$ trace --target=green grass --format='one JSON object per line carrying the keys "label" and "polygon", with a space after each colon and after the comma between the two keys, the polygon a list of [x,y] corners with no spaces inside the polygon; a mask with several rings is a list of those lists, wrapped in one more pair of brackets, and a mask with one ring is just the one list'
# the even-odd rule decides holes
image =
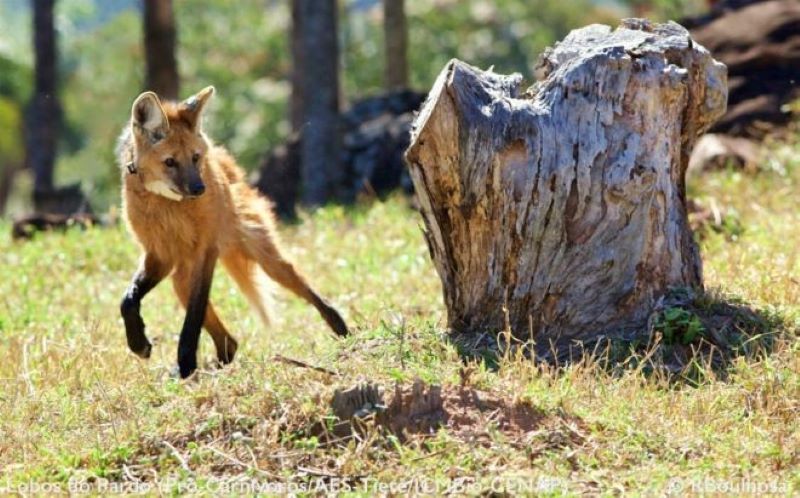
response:
{"label": "green grass", "polygon": [[[235,363],[221,370],[207,368],[187,383],[169,378],[183,313],[166,282],[145,299],[142,312],[155,345],[152,359],[142,362],[127,351],[117,304],[137,263],[138,251],[122,227],[42,235],[28,243],[11,242],[7,223],[0,228],[0,490],[35,490],[46,483],[66,489],[118,490],[205,491],[250,491],[256,481],[268,495],[297,486],[351,486],[354,494],[370,495],[380,483],[419,486],[410,490],[482,492],[501,489],[520,492],[635,494],[693,493],[729,488],[747,494],[772,484],[783,495],[800,492],[800,341],[796,335],[800,316],[800,169],[788,162],[787,171],[748,176],[733,172],[711,173],[693,181],[692,194],[736,213],[742,232],[709,231],[702,244],[706,285],[718,295],[740,299],[774,318],[775,345],[768,356],[735,358],[724,377],[708,369],[699,385],[675,383],[637,368],[611,373],[588,361],[556,371],[511,354],[500,359],[497,370],[476,363],[465,367],[454,346],[443,340],[445,319],[439,283],[420,231],[421,218],[401,198],[347,210],[337,207],[325,208],[282,230],[288,251],[318,289],[340,307],[355,331],[351,339],[336,341],[311,308],[278,290],[274,326],[264,330],[222,270],[217,273],[211,298],[241,346]],[[512,436],[491,423],[415,436],[403,442],[373,427],[358,436],[332,442],[311,433],[315,423],[330,424],[329,400],[335,389],[369,379],[390,388],[397,381],[407,384],[417,378],[451,387],[463,382],[503,399],[530,403],[541,416],[533,430]],[[337,377],[272,360],[278,354],[336,371]],[[214,357],[210,341],[205,335],[201,345],[201,364]]]}

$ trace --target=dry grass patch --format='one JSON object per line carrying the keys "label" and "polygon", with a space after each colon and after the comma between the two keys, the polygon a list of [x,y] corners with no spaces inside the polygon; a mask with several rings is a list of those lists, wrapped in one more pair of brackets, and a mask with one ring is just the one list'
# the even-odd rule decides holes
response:
{"label": "dry grass patch", "polygon": [[[121,228],[41,235],[22,245],[10,240],[10,225],[0,226],[0,349],[6,361],[0,363],[0,488],[13,492],[30,483],[87,483],[158,483],[162,492],[197,490],[213,495],[222,483],[347,484],[354,495],[371,495],[380,483],[435,483],[438,491],[498,492],[525,494],[517,485],[534,483],[528,494],[626,493],[663,496],[678,479],[688,493],[707,480],[719,484],[749,481],[780,485],[787,496],[800,490],[800,341],[797,334],[800,321],[800,215],[796,200],[800,185],[800,162],[792,158],[781,172],[766,172],[753,177],[726,171],[705,175],[692,186],[692,196],[714,198],[725,210],[736,211],[742,230],[735,237],[710,229],[702,241],[706,283],[724,303],[739,299],[766,318],[763,332],[734,343],[747,347],[754,336],[771,338],[765,354],[730,354],[719,367],[703,361],[687,362],[695,370],[690,383],[647,369],[648,343],[629,362],[615,371],[592,358],[557,367],[535,362],[513,351],[466,361],[446,338],[439,283],[420,232],[418,215],[400,198],[350,210],[325,208],[282,230],[292,254],[322,293],[331,297],[353,325],[354,337],[336,341],[309,306],[278,293],[276,325],[264,331],[224,273],[217,273],[211,298],[240,344],[237,360],[225,369],[205,368],[189,383],[169,379],[182,313],[168,285],[160,286],[142,303],[149,334],[159,341],[147,363],[127,352],[117,304],[136,264],[136,249]],[[318,429],[332,429],[338,421],[330,404],[335,392],[366,381],[384,387],[388,409],[397,385],[404,407],[418,377],[426,386],[441,385],[441,412],[432,414],[427,424],[412,419],[393,431],[366,417],[357,430],[337,438]],[[679,326],[669,353],[663,334],[660,343],[666,364],[703,340],[717,347],[720,338],[698,335],[683,343],[694,318],[678,315],[665,318]],[[721,326],[728,342],[747,323],[734,320]],[[712,325],[703,306],[688,309],[707,327]],[[325,369],[321,371],[277,360],[276,355]],[[209,340],[201,340],[201,358],[213,358]]]}

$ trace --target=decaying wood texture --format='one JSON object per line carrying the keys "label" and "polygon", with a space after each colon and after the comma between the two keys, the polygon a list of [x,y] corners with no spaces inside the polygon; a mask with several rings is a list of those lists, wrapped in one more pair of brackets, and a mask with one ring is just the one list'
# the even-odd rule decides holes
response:
{"label": "decaying wood texture", "polygon": [[430,252],[442,281],[449,328],[456,334],[494,332],[509,328],[518,337],[549,347],[595,337],[642,330],[657,300],[672,286],[702,287],[701,262],[687,221],[684,180],[690,151],[697,138],[726,110],[726,69],[691,39],[682,26],[628,19],[616,30],[597,24],[575,31],[542,56],[537,71],[540,81],[523,95],[520,91],[522,76],[484,72],[457,60],[450,61],[439,76],[414,125],[406,159],[419,198]]}

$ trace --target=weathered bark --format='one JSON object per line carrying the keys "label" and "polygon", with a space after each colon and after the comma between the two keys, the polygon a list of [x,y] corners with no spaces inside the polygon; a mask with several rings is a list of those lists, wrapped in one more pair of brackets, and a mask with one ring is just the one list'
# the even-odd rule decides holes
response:
{"label": "weathered bark", "polygon": [[385,43],[385,69],[384,74],[386,90],[394,90],[408,88],[407,36],[407,25],[404,0],[383,0],[384,29]]}
{"label": "weathered bark", "polygon": [[406,158],[419,200],[431,255],[442,281],[449,326],[454,333],[511,331],[523,340],[532,336],[542,348],[605,335],[641,330],[658,299],[672,286],[702,286],[701,263],[686,217],[684,176],[695,139],[726,110],[726,68],[690,39],[686,30],[674,23],[658,25],[630,18],[614,31],[598,24],[575,31],[541,58],[538,72],[545,79],[520,96],[521,76],[486,73],[454,59],[438,78],[415,123]]}
{"label": "weathered bark", "polygon": [[301,65],[303,102],[303,135],[301,147],[303,188],[303,201],[308,205],[321,205],[336,193],[334,187],[340,183],[341,171],[339,160],[339,92],[337,18],[337,0],[297,0],[300,4],[299,14],[302,21],[302,56]]}
{"label": "weathered bark", "polygon": [[28,108],[26,118],[26,153],[28,166],[32,169],[34,177],[34,191],[42,194],[53,190],[53,176],[58,136],[60,131],[62,112],[57,92],[58,83],[57,70],[58,61],[56,43],[56,32],[54,22],[54,0],[33,0],[33,37],[35,57],[35,72],[34,93]]}
{"label": "weathered bark", "polygon": [[172,0],[144,0],[144,41],[146,61],[146,89],[153,91],[165,98],[175,100],[179,98],[179,78],[175,53],[176,39],[176,30],[173,9]]}

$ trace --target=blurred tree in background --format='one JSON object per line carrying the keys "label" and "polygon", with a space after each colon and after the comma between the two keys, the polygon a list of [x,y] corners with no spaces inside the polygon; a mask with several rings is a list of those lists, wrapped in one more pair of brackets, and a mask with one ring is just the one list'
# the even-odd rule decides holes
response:
{"label": "blurred tree in background", "polygon": [[302,95],[302,112],[301,171],[303,190],[302,194],[303,202],[308,205],[321,205],[334,196],[333,186],[339,184],[338,178],[341,174],[338,162],[339,152],[339,60],[337,18],[337,0],[292,0],[299,3],[298,13],[300,21],[299,36],[302,58],[294,63],[301,74],[299,95]]}
{"label": "blurred tree in background", "polygon": [[[292,53],[300,48],[291,41],[292,12],[290,0],[183,0],[173,3],[174,27],[178,34],[175,61],[180,70],[182,94],[188,95],[211,83],[219,90],[210,109],[208,127],[210,135],[230,148],[246,168],[254,169],[269,149],[282,142],[299,123],[294,111],[289,114],[292,85]],[[144,0],[57,0],[55,7],[55,26],[59,36],[58,73],[64,128],[59,145],[54,181],[57,185],[81,180],[94,205],[101,210],[118,203],[119,170],[112,155],[116,139],[128,118],[131,102],[146,84],[146,53],[143,41]],[[699,0],[629,0],[618,3],[608,0],[572,0],[565,2],[538,0],[416,0],[404,3],[408,34],[407,41],[408,80],[411,87],[425,92],[447,60],[455,56],[481,67],[494,66],[499,73],[517,71],[528,77],[540,51],[576,27],[595,22],[616,24],[619,18],[631,15],[631,7],[659,16],[677,16],[677,11],[703,3]],[[340,107],[345,110],[354,100],[384,91],[387,83],[386,53],[388,49],[383,0],[339,0],[338,37],[340,52]],[[33,49],[31,41],[32,0],[3,0],[0,4],[0,123],[4,132],[0,142],[0,170],[20,162],[21,127],[16,126],[24,102],[33,95]],[[28,175],[18,175],[9,209],[19,211],[33,188]]]}
{"label": "blurred tree in background", "polygon": [[145,83],[144,88],[156,92],[159,96],[174,100],[179,99],[179,79],[177,63],[175,54],[176,34],[172,0],[144,0],[144,28],[143,26],[146,67]]}
{"label": "blurred tree in background", "polygon": [[59,79],[58,68],[58,55],[54,14],[54,0],[33,0],[33,44],[35,57],[34,72],[34,91],[26,112],[27,162],[33,173],[34,179],[34,199],[36,203],[54,190],[53,172],[55,164],[57,143],[60,132],[62,110],[58,94]]}
{"label": "blurred tree in background", "polygon": [[304,119],[303,112],[303,83],[302,66],[300,63],[304,58],[303,42],[302,37],[303,31],[301,9],[302,5],[300,1],[294,0],[290,0],[291,10],[290,44],[291,54],[291,91],[289,113],[292,133],[300,130]]}
{"label": "blurred tree in background", "polygon": [[385,87],[388,90],[409,88],[407,51],[408,45],[408,30],[405,9],[405,0],[383,0],[384,45],[385,49],[384,63],[385,67]]}

